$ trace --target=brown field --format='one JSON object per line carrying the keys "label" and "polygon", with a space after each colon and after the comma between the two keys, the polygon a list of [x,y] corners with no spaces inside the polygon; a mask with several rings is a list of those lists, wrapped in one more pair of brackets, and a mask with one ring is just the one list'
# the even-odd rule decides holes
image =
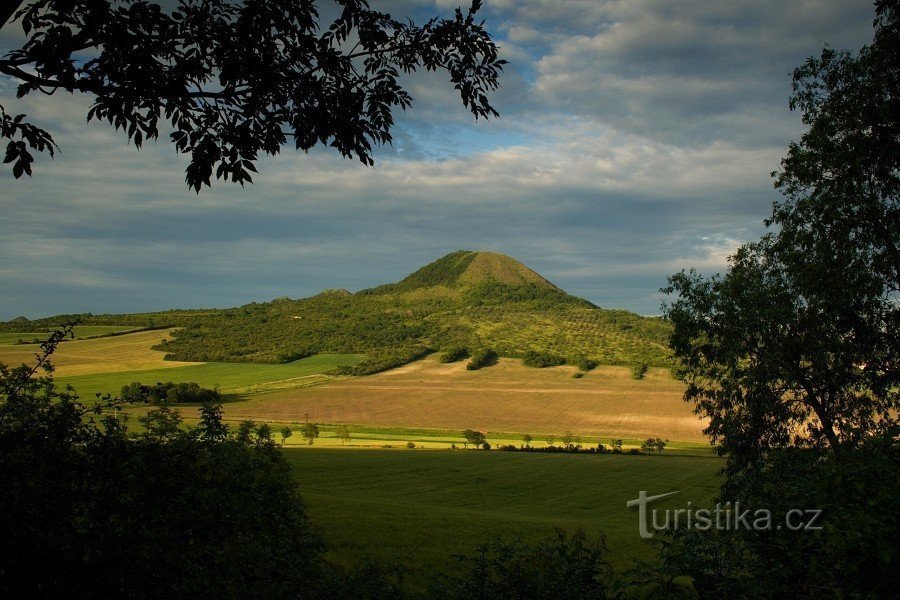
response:
{"label": "brown field", "polygon": [[[72,340],[61,343],[52,358],[52,362],[55,367],[55,376],[62,377],[176,367],[199,364],[163,360],[165,353],[150,348],[165,338],[171,338],[171,330],[151,330],[117,336],[80,340]],[[38,345],[8,345],[0,346],[0,362],[12,366],[34,363],[34,355],[41,350]]]}
{"label": "brown field", "polygon": [[472,428],[492,432],[529,432],[533,434],[554,433],[558,437],[567,430],[580,434],[640,438],[655,436],[682,441],[707,441],[702,431],[704,425],[682,399],[683,385],[672,379],[667,369],[651,369],[644,380],[634,380],[628,367],[602,366],[578,379],[571,377],[576,368],[567,366],[542,369],[525,368],[518,359],[503,359],[495,366],[477,371],[466,371],[464,363],[440,364],[436,355],[399,368],[372,376],[342,380],[311,387],[253,395],[224,406],[227,419],[248,418],[281,422],[308,420],[321,423],[340,423],[384,427],[412,427],[454,429]]}

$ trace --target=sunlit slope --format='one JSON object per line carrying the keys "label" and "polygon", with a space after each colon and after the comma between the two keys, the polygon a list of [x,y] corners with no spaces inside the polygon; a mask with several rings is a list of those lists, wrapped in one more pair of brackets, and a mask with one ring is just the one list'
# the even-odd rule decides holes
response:
{"label": "sunlit slope", "polygon": [[571,377],[576,368],[566,366],[541,369],[526,368],[517,359],[503,359],[495,366],[476,371],[467,371],[462,363],[443,364],[433,356],[402,367],[367,377],[340,380],[313,387],[260,394],[225,406],[225,415],[230,419],[250,418],[280,422],[301,421],[305,418],[322,423],[344,423],[360,425],[437,428],[461,431],[466,428],[498,432],[527,432],[533,434],[556,434],[558,439],[567,430],[582,435],[603,437],[606,444],[613,437],[641,439],[651,436],[683,441],[706,441],[702,431],[705,425],[683,400],[684,385],[674,380],[667,369],[651,369],[644,380],[634,380],[626,367],[603,366],[578,379]]}

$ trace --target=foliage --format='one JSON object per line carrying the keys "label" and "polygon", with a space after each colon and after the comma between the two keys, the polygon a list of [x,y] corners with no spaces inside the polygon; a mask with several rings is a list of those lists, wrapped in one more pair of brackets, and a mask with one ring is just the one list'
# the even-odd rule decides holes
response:
{"label": "foliage", "polygon": [[531,443],[534,439],[532,435],[528,433],[524,434],[522,439],[523,439],[524,444],[526,447],[530,447]]}
{"label": "foliage", "polygon": [[[658,437],[645,439],[641,446],[641,451],[647,453],[655,452],[662,453],[669,441]],[[621,440],[617,440],[619,452],[621,450]]]}
{"label": "foliage", "polygon": [[[460,283],[459,276],[480,253],[460,251],[422,268],[427,275],[411,275],[397,284],[346,294],[325,293],[301,300],[280,299],[221,310],[171,311],[130,315],[78,315],[85,324],[148,327],[179,327],[170,341],[157,347],[175,361],[281,363],[314,353],[367,354],[364,364],[339,368],[332,373],[339,375],[364,375],[399,366],[420,357],[431,349],[476,348],[489,346],[502,356],[521,358],[527,349],[556,356],[585,357],[586,363],[625,364],[644,362],[657,366],[669,365],[669,352],[665,346],[671,327],[660,319],[642,317],[628,312],[595,308],[585,301],[566,295],[547,282],[531,281],[530,292],[474,301],[468,291],[480,281],[470,276]],[[0,331],[31,331],[49,328],[65,319],[66,315],[23,323],[0,323]],[[528,269],[507,256],[498,268],[518,273]]]}
{"label": "foliage", "polygon": [[[0,496],[0,590],[8,597],[67,596],[103,599],[112,590],[125,597],[198,597],[214,588],[224,598],[260,598],[281,595],[316,597],[320,580],[322,541],[310,527],[289,468],[275,444],[263,435],[239,439],[222,423],[220,405],[205,403],[198,428],[178,428],[179,418],[168,406],[149,411],[146,423],[150,426],[144,434],[129,434],[123,421],[102,410],[121,405],[121,400],[108,397],[89,407],[68,391],[58,391],[49,377],[36,377],[38,366],[13,369],[0,365]],[[56,333],[45,345],[37,365],[45,365],[60,338]]]}
{"label": "foliage", "polygon": [[472,354],[471,359],[466,366],[467,370],[476,370],[496,364],[499,355],[493,349],[487,348],[478,348]]}
{"label": "foliage", "polygon": [[[763,508],[772,511],[773,523],[784,524],[791,510],[805,511],[791,516],[792,523],[804,525],[802,529],[795,531],[777,527],[759,532],[739,529],[712,531],[681,530],[663,547],[662,558],[668,572],[691,575],[703,597],[755,598],[816,598],[836,595],[864,598],[890,597],[895,589],[894,569],[898,560],[897,537],[900,533],[900,468],[896,431],[892,436],[877,436],[845,454],[840,461],[812,449],[788,448],[770,452],[765,463],[755,470],[743,474],[723,491],[744,510]],[[822,510],[815,518],[808,510]]]}
{"label": "foliage", "polygon": [[561,439],[561,441],[566,449],[572,449],[576,447],[577,437],[570,431],[566,431]]}
{"label": "foliage", "polygon": [[485,436],[483,432],[477,431],[470,429],[466,429],[463,433],[463,437],[466,441],[467,444],[471,444],[477,448],[481,448],[487,444]]}
{"label": "foliage", "polygon": [[705,279],[693,271],[673,275],[665,291],[677,297],[665,310],[674,327],[671,340],[678,376],[688,383],[685,396],[710,423],[707,432],[727,460],[721,500],[741,504],[741,510],[767,509],[778,524],[793,510],[819,510],[820,530],[780,528],[761,531],[678,532],[663,554],[672,571],[692,575],[703,595],[742,598],[880,597],[893,594],[892,572],[897,562],[900,443],[900,368],[895,357],[900,346],[900,276],[898,199],[900,131],[896,101],[900,82],[900,9],[896,2],[880,1],[876,2],[875,41],[855,55],[829,48],[794,71],[791,107],[801,109],[807,130],[798,143],[792,143],[775,182],[786,198],[774,206],[768,235],[737,250],[725,275]]}
{"label": "foliage", "polygon": [[337,437],[341,438],[342,445],[351,440],[351,435],[348,425],[342,425],[337,427],[336,432]]}
{"label": "foliage", "polygon": [[587,372],[592,370],[598,366],[598,362],[595,360],[587,358],[584,354],[579,354],[569,359],[567,362],[578,367],[581,372]]}
{"label": "foliage", "polygon": [[281,437],[281,442],[283,446],[287,439],[291,437],[293,433],[292,430],[289,426],[286,425],[281,428],[279,432]]}
{"label": "foliage", "polygon": [[319,436],[320,432],[318,425],[314,423],[306,423],[301,427],[300,431],[303,438],[307,440],[308,445],[312,445]]}
{"label": "foliage", "polygon": [[[174,11],[148,0],[58,2],[43,0],[28,2],[14,15],[26,34],[26,42],[0,59],[0,72],[19,80],[18,97],[40,90],[48,94],[59,90],[89,94],[93,101],[86,119],[109,122],[137,147],[159,136],[160,120],[167,120],[173,131],[169,136],[178,152],[191,155],[185,182],[197,191],[213,177],[249,183],[260,153],[276,155],[291,137],[296,149],[306,151],[320,144],[372,166],[372,146],[392,142],[393,109],[410,107],[413,99],[401,84],[402,76],[418,70],[445,70],[464,105],[476,118],[497,116],[486,95],[497,88],[502,67],[495,44],[475,16],[482,4],[476,0],[466,13],[458,9],[452,19],[432,19],[420,26],[370,9],[367,2],[338,2],[340,14],[331,24],[324,22],[313,1],[283,2],[210,0],[201,3],[179,0]],[[0,134],[10,139],[5,162],[13,162],[15,177],[31,172],[28,148],[53,153],[55,146],[50,134],[4,113],[0,117]],[[24,0],[13,0],[1,12],[0,28]]]}
{"label": "foliage", "polygon": [[406,447],[409,449],[414,449],[416,448],[416,444],[414,442],[410,441],[406,443]]}
{"label": "foliage", "polygon": [[523,356],[523,364],[526,366],[538,368],[543,368],[565,364],[567,360],[563,357],[546,352],[539,352],[532,350],[527,350]]}
{"label": "foliage", "polygon": [[621,439],[615,439],[611,441],[611,445],[614,452],[618,453],[622,452],[623,444],[623,440]]}
{"label": "foliage", "polygon": [[222,399],[218,390],[203,388],[196,383],[192,382],[177,383],[169,382],[163,383],[159,382],[154,385],[145,385],[138,382],[133,382],[121,389],[121,399],[126,402],[147,402],[152,405],[157,405],[162,403],[171,404],[194,403],[198,404],[218,402]]}
{"label": "foliage", "polygon": [[642,380],[645,376],[648,370],[648,366],[645,362],[641,362],[633,366],[632,371],[632,377],[636,380]]}
{"label": "foliage", "polygon": [[480,545],[475,556],[459,557],[466,569],[462,577],[445,577],[436,582],[431,593],[433,598],[469,600],[473,598],[568,599],[601,599],[618,597],[619,585],[616,575],[605,556],[607,551],[604,538],[591,541],[581,529],[569,537],[564,530],[557,530],[557,535],[536,546],[529,546],[519,541],[505,542],[499,539],[490,544]]}
{"label": "foliage", "polygon": [[441,357],[439,362],[446,363],[452,363],[469,357],[469,353],[468,349],[462,346],[456,346],[445,351]]}

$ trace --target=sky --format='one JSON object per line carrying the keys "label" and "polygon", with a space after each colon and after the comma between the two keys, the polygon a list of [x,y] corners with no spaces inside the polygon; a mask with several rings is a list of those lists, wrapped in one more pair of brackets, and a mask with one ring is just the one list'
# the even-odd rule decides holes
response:
{"label": "sky", "polygon": [[[15,82],[0,75],[0,104],[50,131],[63,150],[54,160],[39,155],[31,179],[14,180],[9,168],[0,169],[0,320],[77,312],[135,312],[178,308],[227,307],[284,296],[300,299],[328,288],[361,289],[398,280],[427,263],[458,249],[490,250],[511,255],[567,291],[604,307],[660,314],[661,288],[670,274],[691,266],[706,274],[723,271],[733,250],[764,232],[762,223],[779,197],[769,176],[803,128],[799,114],[788,111],[791,70],[826,45],[855,50],[872,39],[872,3],[858,0],[621,0],[486,0],[481,14],[508,64],[492,101],[502,118],[475,122],[441,74],[419,74],[405,81],[415,101],[411,109],[397,113],[393,145],[375,150],[376,165],[370,168],[323,148],[306,154],[286,148],[280,156],[260,160],[254,185],[243,187],[219,181],[196,195],[183,184],[186,161],[164,137],[135,151],[111,126],[85,122],[89,97],[35,94],[16,101]],[[449,16],[459,0],[373,2],[373,6],[397,17]],[[21,39],[14,26],[0,30],[0,51]]]}

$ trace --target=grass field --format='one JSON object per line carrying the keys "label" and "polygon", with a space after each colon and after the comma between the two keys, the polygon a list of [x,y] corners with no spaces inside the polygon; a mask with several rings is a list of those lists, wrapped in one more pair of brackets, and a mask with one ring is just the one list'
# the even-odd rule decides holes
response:
{"label": "grass field", "polygon": [[680,491],[678,495],[654,504],[655,508],[683,508],[689,500],[696,506],[711,506],[720,484],[716,475],[722,460],[709,455],[697,456],[568,455],[436,450],[349,450],[314,448],[283,450],[294,471],[313,523],[322,529],[330,545],[332,559],[347,564],[367,556],[405,566],[410,589],[423,590],[433,574],[454,569],[453,554],[473,554],[477,544],[498,537],[538,541],[554,533],[554,526],[573,531],[579,527],[595,537],[602,531],[606,536],[612,562],[618,567],[626,567],[634,558],[650,558],[654,551],[651,543],[638,537],[637,512],[625,506],[627,500],[636,498],[640,489],[652,494]]}
{"label": "grass field", "polygon": [[218,363],[184,363],[174,368],[166,368],[129,371],[57,378],[58,385],[72,385],[83,398],[96,392],[117,394],[123,386],[135,381],[152,384],[158,382],[194,382],[203,387],[211,387],[218,385],[223,392],[233,394],[256,392],[287,387],[301,387],[305,385],[314,385],[333,378],[321,374],[340,365],[358,363],[361,359],[360,355],[325,354],[308,357],[288,364]]}
{"label": "grass field", "polygon": [[442,364],[433,356],[399,368],[372,376],[335,381],[316,386],[254,395],[226,405],[224,414],[230,419],[250,418],[278,422],[295,422],[306,418],[317,423],[343,423],[382,427],[431,428],[459,431],[469,428],[492,432],[527,432],[533,435],[554,434],[559,438],[567,429],[581,435],[643,439],[649,436],[658,436],[672,440],[704,443],[703,422],[692,413],[691,406],[682,401],[683,385],[672,378],[667,369],[651,369],[644,380],[635,381],[627,367],[600,367],[578,379],[571,378],[576,369],[567,366],[544,369],[526,368],[516,359],[502,359],[496,366],[476,371],[466,371],[464,363]]}
{"label": "grass field", "polygon": [[[134,328],[127,326],[104,326],[86,325],[84,326],[77,326],[73,329],[76,339],[82,339],[100,336],[106,334],[129,330]],[[44,340],[48,335],[47,331],[18,333],[0,332],[0,345],[7,344],[16,344],[21,340],[26,342],[30,342],[35,339]]]}

